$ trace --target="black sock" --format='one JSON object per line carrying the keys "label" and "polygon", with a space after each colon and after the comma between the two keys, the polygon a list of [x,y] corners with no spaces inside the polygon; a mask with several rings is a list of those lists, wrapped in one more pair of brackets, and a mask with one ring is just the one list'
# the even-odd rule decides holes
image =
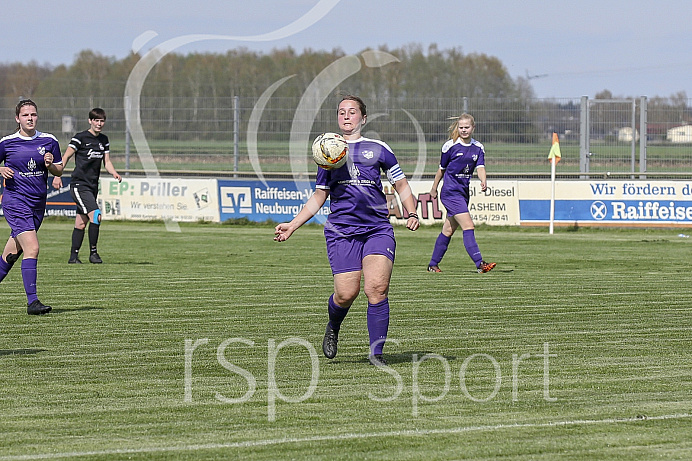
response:
{"label": "black sock", "polygon": [[84,229],[73,228],[72,239],[71,258],[72,256],[76,257],[82,244],[84,235],[85,233]]}
{"label": "black sock", "polygon": [[92,223],[89,226],[89,240],[91,251],[91,253],[95,253],[97,250],[97,244],[99,235],[100,225]]}

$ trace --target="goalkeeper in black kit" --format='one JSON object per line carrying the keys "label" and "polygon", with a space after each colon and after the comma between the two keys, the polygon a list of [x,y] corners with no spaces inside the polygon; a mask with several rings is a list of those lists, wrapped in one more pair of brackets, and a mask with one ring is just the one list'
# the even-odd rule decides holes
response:
{"label": "goalkeeper in black kit", "polygon": [[[79,251],[82,245],[87,224],[89,224],[88,237],[90,250],[89,261],[95,264],[99,264],[103,262],[97,250],[97,246],[101,220],[101,213],[97,201],[101,165],[105,166],[107,172],[120,182],[122,179],[110,160],[109,143],[108,137],[102,133],[106,120],[106,112],[100,108],[94,108],[89,113],[89,129],[75,134],[71,140],[63,157],[63,166],[71,157],[75,157],[75,166],[71,174],[70,193],[77,207],[77,212],[72,237],[72,243],[68,264],[81,264],[79,257]],[[54,177],[52,184],[54,188],[59,189],[63,186],[61,177]]]}

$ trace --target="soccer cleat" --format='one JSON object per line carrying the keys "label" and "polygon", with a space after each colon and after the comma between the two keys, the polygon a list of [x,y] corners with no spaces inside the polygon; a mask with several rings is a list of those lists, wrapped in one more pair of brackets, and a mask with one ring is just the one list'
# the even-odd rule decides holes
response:
{"label": "soccer cleat", "polygon": [[387,361],[383,358],[382,354],[375,354],[369,356],[369,360],[372,365],[378,367],[382,367],[387,366]]}
{"label": "soccer cleat", "polygon": [[328,323],[325,333],[322,346],[324,355],[329,359],[333,359],[337,354],[338,330],[333,330]]}
{"label": "soccer cleat", "polygon": [[90,263],[96,264],[100,264],[103,262],[98,253],[96,252],[90,254],[89,259]]}
{"label": "soccer cleat", "polygon": [[437,273],[442,272],[440,268],[436,265],[430,265],[432,266],[428,266],[428,272],[433,272]]}
{"label": "soccer cleat", "polygon": [[486,273],[492,270],[496,265],[497,264],[493,262],[491,263],[486,263],[485,261],[481,261],[480,265],[477,269],[478,273]]}
{"label": "soccer cleat", "polygon": [[72,257],[70,257],[68,261],[68,264],[82,264],[81,260],[76,256]]}
{"label": "soccer cleat", "polygon": [[41,315],[46,314],[52,310],[51,306],[47,306],[43,304],[38,299],[29,304],[28,303],[27,312],[28,315]]}

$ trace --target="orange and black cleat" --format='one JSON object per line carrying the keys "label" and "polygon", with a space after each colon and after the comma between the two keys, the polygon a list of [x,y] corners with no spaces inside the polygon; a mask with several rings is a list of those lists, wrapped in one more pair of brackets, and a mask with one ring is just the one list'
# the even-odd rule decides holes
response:
{"label": "orange and black cleat", "polygon": [[480,265],[477,269],[478,273],[486,273],[492,270],[497,264],[493,262],[491,263],[486,263],[485,261],[481,261]]}

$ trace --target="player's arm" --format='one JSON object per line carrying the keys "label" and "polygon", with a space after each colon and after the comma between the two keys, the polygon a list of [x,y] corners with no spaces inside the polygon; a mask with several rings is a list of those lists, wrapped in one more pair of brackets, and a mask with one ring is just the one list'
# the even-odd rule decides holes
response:
{"label": "player's arm", "polygon": [[109,151],[104,154],[104,165],[106,169],[107,172],[113,176],[113,178],[119,182],[123,181],[121,176],[114,167],[110,159]]}
{"label": "player's arm", "polygon": [[44,155],[44,162],[47,169],[50,173],[57,177],[61,176],[64,168],[64,166],[61,162],[57,164],[53,163],[54,157],[51,152],[46,152]]}
{"label": "player's arm", "polygon": [[69,160],[76,152],[73,147],[69,146],[62,157],[62,167],[60,175],[55,175],[54,180],[53,178],[52,184],[55,189],[60,189],[63,185],[62,180],[60,176],[62,175],[62,171],[64,171],[64,168]]}
{"label": "player's arm", "polygon": [[414,231],[418,229],[420,225],[419,219],[417,213],[416,214],[417,204],[407,179],[405,177],[393,183],[393,185],[401,201],[409,216],[407,220],[406,227],[411,230]]}
{"label": "player's arm", "polygon": [[6,153],[3,145],[0,145],[0,163],[3,163],[3,166],[0,166],[0,176],[5,179],[12,178],[14,174],[13,170],[5,165],[6,159]]}
{"label": "player's arm", "polygon": [[444,174],[444,170],[442,168],[438,168],[438,170],[434,178],[433,184],[430,191],[430,194],[433,199],[437,198],[439,184]]}
{"label": "player's arm", "polygon": [[481,165],[478,165],[476,169],[477,174],[481,184],[481,190],[484,191],[487,189],[487,178],[485,166]]}
{"label": "player's arm", "polygon": [[9,167],[4,166],[0,166],[0,176],[2,176],[2,178],[7,179],[12,178],[14,175],[14,170],[13,170]]}
{"label": "player's arm", "polygon": [[14,172],[11,168],[4,165],[5,160],[3,154],[3,156],[2,160],[0,160],[3,164],[3,166],[0,166],[0,176],[5,179],[13,178]]}
{"label": "player's arm", "polygon": [[274,240],[280,242],[287,240],[292,234],[296,230],[308,221],[321,209],[329,195],[329,190],[325,189],[317,188],[312,196],[308,200],[299,213],[288,223],[282,223],[276,226]]}

